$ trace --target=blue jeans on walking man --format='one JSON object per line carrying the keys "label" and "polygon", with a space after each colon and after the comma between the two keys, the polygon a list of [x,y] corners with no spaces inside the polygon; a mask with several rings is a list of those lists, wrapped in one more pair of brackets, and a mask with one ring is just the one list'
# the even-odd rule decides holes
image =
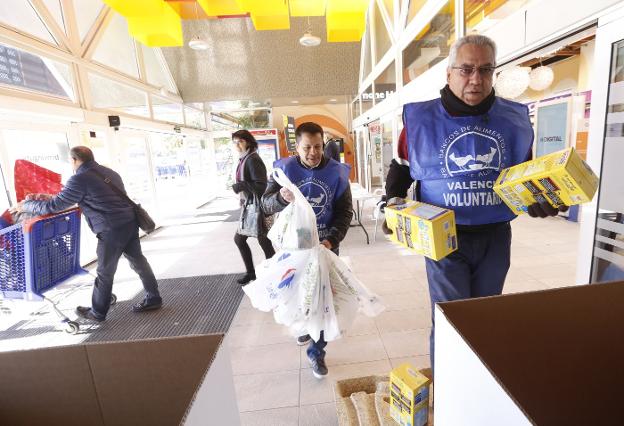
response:
{"label": "blue jeans on walking man", "polygon": [[92,295],[92,312],[98,317],[104,320],[110,307],[113,282],[120,257],[124,255],[129,262],[132,269],[139,275],[148,299],[160,299],[157,282],[151,267],[142,252],[139,237],[139,228],[136,221],[132,221],[117,227],[97,234],[98,243],[96,251],[97,255],[97,276]]}

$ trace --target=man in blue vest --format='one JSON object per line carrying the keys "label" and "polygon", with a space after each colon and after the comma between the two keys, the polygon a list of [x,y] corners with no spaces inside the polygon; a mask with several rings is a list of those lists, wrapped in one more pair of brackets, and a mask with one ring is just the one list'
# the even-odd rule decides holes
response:
{"label": "man in blue vest", "polygon": [[[349,180],[350,167],[323,156],[323,130],[317,123],[307,122],[299,125],[295,130],[297,156],[281,159],[275,162],[274,167],[282,169],[288,177],[301,191],[311,205],[316,215],[320,243],[338,255],[339,245],[346,235],[353,215],[351,194]],[[272,214],[282,210],[295,199],[292,192],[271,179],[262,200],[265,213]],[[324,360],[326,343],[322,331],[320,339],[312,342],[309,335],[301,336],[296,340],[300,346],[310,342],[307,352],[314,376],[319,379],[327,375],[328,371]]]}
{"label": "man in blue vest", "polygon": [[[399,140],[399,159],[392,162],[386,182],[387,198],[404,197],[413,181],[417,181],[416,198],[424,202],[451,209],[455,212],[458,235],[458,251],[439,261],[425,259],[432,310],[432,325],[436,303],[468,298],[500,295],[510,264],[511,230],[510,222],[516,216],[493,191],[493,185],[502,169],[530,160],[534,133],[528,115],[528,108],[524,105],[495,96],[492,83],[496,62],[496,44],[490,39],[481,35],[469,35],[458,40],[451,48],[447,71],[447,84],[441,91],[441,98],[424,102],[405,104],[403,112],[404,129]],[[554,216],[559,212],[549,205],[533,204],[527,211],[533,217]],[[432,368],[434,364],[434,330],[432,326],[430,341],[430,355]]]}

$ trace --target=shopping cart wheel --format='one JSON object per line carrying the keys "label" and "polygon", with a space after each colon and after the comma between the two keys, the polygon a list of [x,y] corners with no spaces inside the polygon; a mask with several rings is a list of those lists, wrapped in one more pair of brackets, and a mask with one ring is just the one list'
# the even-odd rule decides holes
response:
{"label": "shopping cart wheel", "polygon": [[69,321],[65,323],[65,332],[69,333],[70,334],[77,334],[80,328],[78,323],[74,321]]}
{"label": "shopping cart wheel", "polygon": [[115,305],[117,301],[117,296],[115,294],[111,294],[111,300],[110,304],[113,305]]}

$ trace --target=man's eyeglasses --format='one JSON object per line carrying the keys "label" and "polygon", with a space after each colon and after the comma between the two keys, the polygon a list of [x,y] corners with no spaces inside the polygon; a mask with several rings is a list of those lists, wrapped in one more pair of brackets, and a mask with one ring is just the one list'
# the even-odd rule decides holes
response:
{"label": "man's eyeglasses", "polygon": [[459,70],[461,77],[469,77],[473,75],[475,71],[479,70],[478,71],[481,77],[489,77],[493,76],[496,67],[488,66],[479,67],[471,66],[456,66],[450,68]]}

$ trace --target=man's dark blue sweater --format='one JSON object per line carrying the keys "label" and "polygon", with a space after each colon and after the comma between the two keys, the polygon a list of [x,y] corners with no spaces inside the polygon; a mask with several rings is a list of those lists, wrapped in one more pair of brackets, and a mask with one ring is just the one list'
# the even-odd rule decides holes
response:
{"label": "man's dark blue sweater", "polygon": [[125,192],[123,182],[118,173],[93,161],[87,161],[81,165],[73,176],[67,182],[63,190],[48,201],[25,201],[23,210],[39,215],[49,214],[59,212],[78,204],[82,211],[91,230],[96,234],[101,232],[110,230],[135,220],[134,208],[126,200],[121,197],[99,176],[90,170],[94,169],[110,179],[111,183],[121,190]]}

